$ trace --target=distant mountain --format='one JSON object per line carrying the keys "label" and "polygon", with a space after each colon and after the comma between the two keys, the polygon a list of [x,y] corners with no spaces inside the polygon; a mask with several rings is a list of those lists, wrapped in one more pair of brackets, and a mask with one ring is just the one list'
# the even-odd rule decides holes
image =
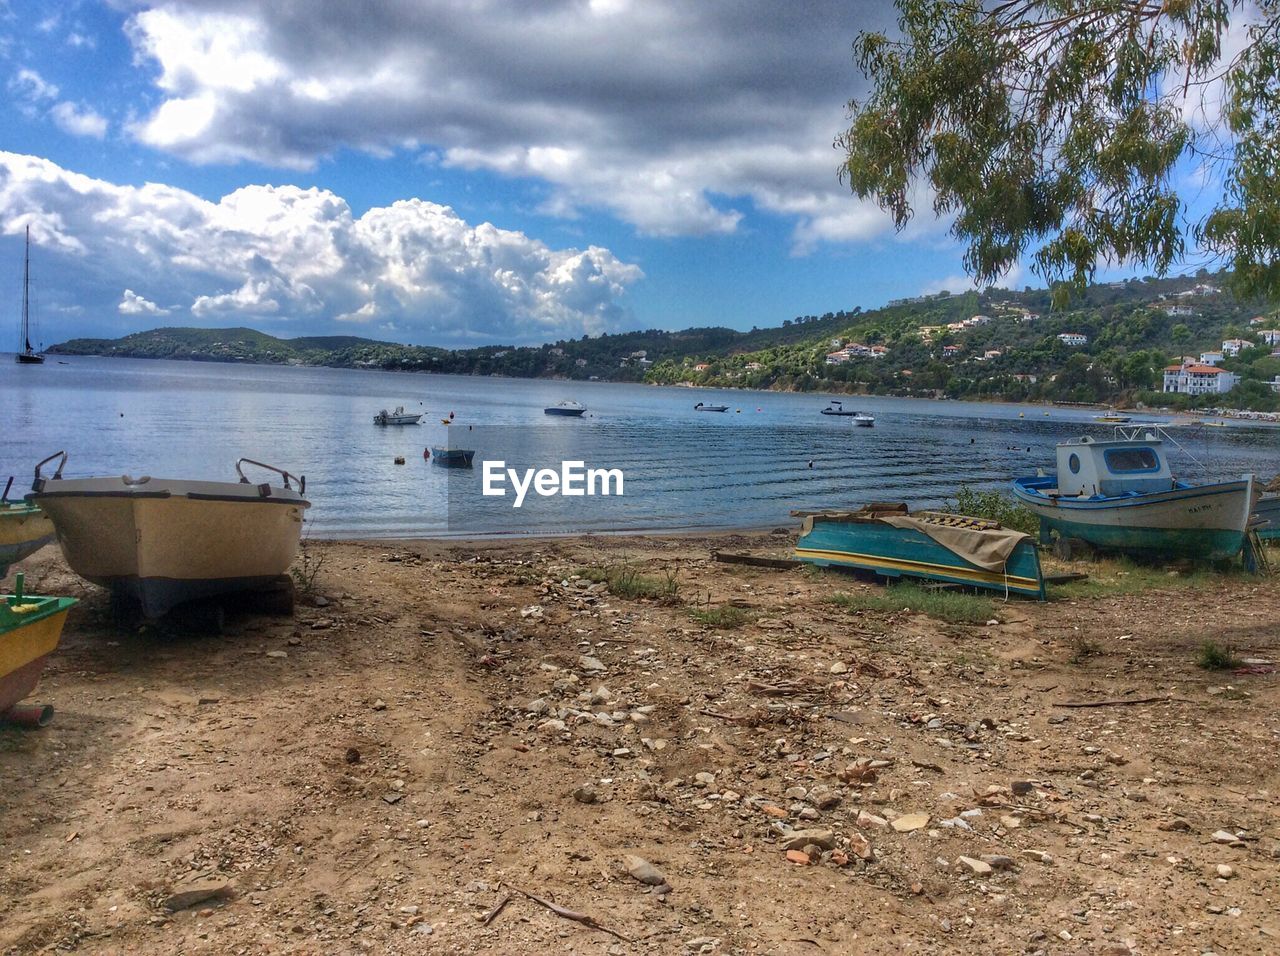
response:
{"label": "distant mountain", "polygon": [[[1229,277],[1202,272],[1193,277],[1135,280],[1092,286],[1066,310],[1051,311],[1049,291],[1028,289],[922,296],[865,312],[861,308],[787,320],[780,326],[743,332],[723,327],[636,331],[564,340],[537,346],[490,346],[460,350],[394,344],[355,336],[316,336],[282,339],[251,329],[161,328],[113,339],[75,339],[49,349],[52,353],[383,369],[479,375],[610,380],[729,387],[973,398],[1125,403],[1137,400],[1186,407],[1211,403],[1271,410],[1280,405],[1280,396],[1269,387],[1280,367],[1262,333],[1280,324],[1265,303],[1236,300],[1227,290]],[[1242,380],[1230,396],[1160,395],[1165,364],[1221,348],[1224,339],[1240,339],[1253,345],[1220,363]]]}

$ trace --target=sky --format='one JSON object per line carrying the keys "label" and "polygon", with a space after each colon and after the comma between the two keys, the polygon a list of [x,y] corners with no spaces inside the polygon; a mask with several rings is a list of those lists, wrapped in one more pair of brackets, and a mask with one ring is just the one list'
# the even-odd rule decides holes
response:
{"label": "sky", "polygon": [[[959,247],[925,211],[901,234],[873,203],[856,199],[838,180],[840,157],[832,142],[846,126],[847,102],[863,90],[850,50],[858,31],[892,26],[889,0],[387,0],[363,4],[345,0],[185,0],[174,2],[0,0],[0,294],[16,334],[25,227],[30,226],[39,336],[48,344],[81,335],[112,336],[163,325],[249,326],[278,335],[347,334],[423,345],[529,344],[618,330],[723,325],[743,329],[940,290],[966,288]],[[1015,267],[1005,284],[1038,283]]]}

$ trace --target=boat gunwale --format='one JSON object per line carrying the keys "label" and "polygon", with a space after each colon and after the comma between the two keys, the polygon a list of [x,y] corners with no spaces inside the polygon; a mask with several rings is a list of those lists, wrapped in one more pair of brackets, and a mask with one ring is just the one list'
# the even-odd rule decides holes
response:
{"label": "boat gunwale", "polygon": [[1048,496],[1031,482],[1044,482],[1047,488],[1050,481],[1056,485],[1056,476],[1015,478],[1012,483],[1015,496],[1030,506],[1037,505],[1054,510],[1093,511],[1109,510],[1124,507],[1136,507],[1246,491],[1250,485],[1249,479],[1241,479],[1204,485],[1186,485],[1159,492],[1139,493],[1129,493],[1123,496],[1095,496],[1087,498]]}

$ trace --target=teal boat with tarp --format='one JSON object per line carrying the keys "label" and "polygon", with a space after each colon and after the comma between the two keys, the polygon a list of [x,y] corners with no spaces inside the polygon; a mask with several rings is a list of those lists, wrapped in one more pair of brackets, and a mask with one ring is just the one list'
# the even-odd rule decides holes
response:
{"label": "teal boat with tarp", "polygon": [[1045,584],[1037,550],[1031,536],[984,519],[926,511],[910,513],[904,504],[870,505],[856,511],[796,511],[791,514],[805,520],[794,553],[799,560],[821,567],[840,567],[872,572],[887,578],[911,578],[956,585],[962,585],[1045,600]]}

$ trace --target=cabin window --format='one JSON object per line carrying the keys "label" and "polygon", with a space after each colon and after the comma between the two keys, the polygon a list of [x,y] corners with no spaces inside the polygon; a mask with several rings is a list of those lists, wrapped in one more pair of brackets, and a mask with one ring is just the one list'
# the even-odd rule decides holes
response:
{"label": "cabin window", "polygon": [[1105,450],[1104,457],[1108,469],[1113,473],[1155,472],[1160,470],[1160,462],[1154,449],[1146,447],[1110,449]]}
{"label": "cabin window", "polygon": [[1068,463],[1068,467],[1072,474],[1078,474],[1080,469],[1080,460],[1078,454],[1073,453],[1069,456]]}

